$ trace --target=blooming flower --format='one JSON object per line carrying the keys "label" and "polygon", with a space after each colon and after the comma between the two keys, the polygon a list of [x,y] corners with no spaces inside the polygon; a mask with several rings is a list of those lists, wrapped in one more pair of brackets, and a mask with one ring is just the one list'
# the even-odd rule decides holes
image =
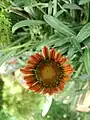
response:
{"label": "blooming flower", "polygon": [[60,53],[58,52],[54,49],[53,48],[49,50],[48,47],[44,46],[41,53],[35,53],[35,54],[30,56],[29,60],[27,61],[27,65],[23,68],[19,70],[24,74],[24,79],[26,82],[26,83],[29,87],[29,89],[39,93],[42,92],[44,94],[46,94],[53,95],[51,94],[56,93],[60,90],[61,91],[63,91],[65,83],[69,80],[71,75],[73,71],[73,70],[72,66],[68,63],[68,59]]}

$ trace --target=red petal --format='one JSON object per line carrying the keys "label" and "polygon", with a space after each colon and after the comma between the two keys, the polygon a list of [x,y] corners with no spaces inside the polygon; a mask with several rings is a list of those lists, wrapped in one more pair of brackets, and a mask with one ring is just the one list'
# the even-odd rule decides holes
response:
{"label": "red petal", "polygon": [[60,64],[64,64],[68,59],[66,57],[62,56],[58,61]]}
{"label": "red petal", "polygon": [[35,56],[38,60],[39,61],[43,60],[44,59],[42,55],[43,54],[36,53]]}
{"label": "red petal", "polygon": [[49,52],[47,47],[45,45],[42,50],[42,52],[47,60],[48,58],[49,60]]}
{"label": "red petal", "polygon": [[24,80],[27,81],[35,81],[33,75],[27,75],[29,76],[24,76]]}
{"label": "red petal", "polygon": [[25,83],[30,87],[33,86],[34,83],[35,85],[35,81],[29,81]]}
{"label": "red petal", "polygon": [[26,70],[30,70],[34,69],[35,65],[29,66],[31,65],[27,65],[23,68]]}
{"label": "red petal", "polygon": [[41,85],[37,83],[30,88],[30,89],[36,91],[39,89],[40,89]]}
{"label": "red petal", "polygon": [[33,55],[29,58],[32,58],[32,60],[37,62],[38,60],[36,56],[37,55]]}
{"label": "red petal", "polygon": [[61,58],[62,54],[58,52],[55,54],[55,61],[57,61]]}
{"label": "red petal", "polygon": [[69,64],[66,64],[62,66],[67,69],[69,69],[73,67]]}
{"label": "red petal", "polygon": [[42,85],[38,90],[35,91],[38,93],[40,93],[43,89]]}
{"label": "red petal", "polygon": [[25,74],[33,74],[33,72],[29,70],[24,69],[20,69],[21,72]]}
{"label": "red petal", "polygon": [[70,76],[66,75],[67,76],[63,76],[62,81],[62,82],[66,83],[66,81],[70,80]]}
{"label": "red petal", "polygon": [[73,67],[69,64],[65,64],[63,67],[63,72],[64,70],[65,74],[71,74],[73,71],[74,73],[74,71]]}
{"label": "red petal", "polygon": [[59,88],[62,92],[64,88],[64,84],[66,83],[60,82],[59,87]]}
{"label": "red petal", "polygon": [[52,93],[58,93],[58,88],[54,87],[51,88]]}
{"label": "red petal", "polygon": [[28,59],[27,63],[33,65],[31,64],[35,64],[35,66],[38,62],[39,61],[34,61],[36,60],[32,59],[32,55],[29,60]]}
{"label": "red petal", "polygon": [[73,69],[69,70],[64,71],[65,74],[69,74],[73,73]]}
{"label": "red petal", "polygon": [[51,95],[52,93],[52,92],[50,88],[46,88],[43,90],[43,94],[49,93],[47,94]]}
{"label": "red petal", "polygon": [[50,51],[50,59],[53,60],[54,60],[55,54],[56,53],[55,49],[52,48]]}

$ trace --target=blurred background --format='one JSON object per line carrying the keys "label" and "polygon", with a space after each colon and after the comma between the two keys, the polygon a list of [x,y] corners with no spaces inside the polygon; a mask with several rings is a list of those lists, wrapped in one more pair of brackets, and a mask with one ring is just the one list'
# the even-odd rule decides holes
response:
{"label": "blurred background", "polygon": [[[90,120],[90,0],[0,0],[0,120]],[[37,94],[27,89],[27,86],[23,80],[22,74],[20,73],[20,69],[25,65],[27,60],[29,56],[36,52],[40,51],[45,44],[50,48],[54,48],[69,58],[70,62],[73,66],[75,71],[72,76],[70,81],[66,85],[63,92],[59,92],[59,93],[51,96],[39,94]]]}

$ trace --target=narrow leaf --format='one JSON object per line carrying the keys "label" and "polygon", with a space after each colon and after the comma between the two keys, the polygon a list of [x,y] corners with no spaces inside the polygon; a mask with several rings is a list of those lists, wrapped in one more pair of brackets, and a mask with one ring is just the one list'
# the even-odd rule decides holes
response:
{"label": "narrow leaf", "polygon": [[86,47],[90,48],[90,37],[88,37],[83,43]]}
{"label": "narrow leaf", "polygon": [[59,32],[68,36],[71,36],[75,34],[73,30],[71,29],[61,21],[49,15],[44,15],[44,18],[45,20],[48,24]]}
{"label": "narrow leaf", "polygon": [[90,74],[90,49],[86,48],[88,49],[85,49],[84,56],[84,62],[85,68],[87,73]]}
{"label": "narrow leaf", "polygon": [[51,15],[53,7],[52,4],[51,0],[48,4],[48,14]]}
{"label": "narrow leaf", "polygon": [[67,9],[74,9],[81,10],[83,9],[79,6],[75,4],[67,3],[68,4],[64,4],[63,7]]}
{"label": "narrow leaf", "polygon": [[74,46],[81,54],[82,52],[81,47],[79,41],[78,43],[77,38],[76,40],[74,36],[72,39],[71,37],[71,41],[70,39],[72,46]]}
{"label": "narrow leaf", "polygon": [[61,10],[57,12],[54,16],[56,18],[61,15],[64,11],[65,10]]}
{"label": "narrow leaf", "polygon": [[62,39],[59,38],[56,42],[54,46],[57,47],[58,46],[62,46],[64,44],[69,42],[70,38],[71,37],[66,37]]}
{"label": "narrow leaf", "polygon": [[76,38],[78,41],[78,42],[82,42],[83,41],[90,36],[90,22],[86,24],[80,31],[77,35]]}
{"label": "narrow leaf", "polygon": [[12,31],[13,33],[18,29],[22,27],[27,26],[36,25],[45,24],[45,22],[44,21],[36,20],[25,20],[21,21],[17,23],[12,27]]}
{"label": "narrow leaf", "polygon": [[67,51],[70,46],[70,44],[65,44],[63,45],[58,48],[61,53],[63,54]]}
{"label": "narrow leaf", "polygon": [[87,3],[90,2],[90,0],[80,0],[79,5],[82,5]]}
{"label": "narrow leaf", "polygon": [[69,59],[71,57],[75,54],[73,53],[76,53],[76,48],[75,48],[71,46],[70,46],[68,50],[68,51],[67,55]]}
{"label": "narrow leaf", "polygon": [[83,68],[83,63],[81,63],[78,68],[74,75],[73,74],[73,78],[77,78],[81,72]]}

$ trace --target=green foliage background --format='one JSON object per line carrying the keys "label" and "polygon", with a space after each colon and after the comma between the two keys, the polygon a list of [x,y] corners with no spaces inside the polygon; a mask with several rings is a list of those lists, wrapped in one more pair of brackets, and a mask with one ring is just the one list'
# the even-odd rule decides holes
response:
{"label": "green foliage background", "polygon": [[[80,101],[83,101],[88,90],[90,90],[90,32],[90,0],[20,0],[22,1],[16,0],[0,0],[0,67],[0,120],[58,120],[89,120],[90,118],[89,111],[88,113],[80,112],[76,111],[76,106],[80,93],[84,94]],[[46,100],[46,96],[40,94],[36,94],[28,90],[22,86],[22,82],[20,78],[14,78],[12,74],[15,74],[17,70],[24,66],[28,58],[32,53],[40,51],[45,44],[50,48],[55,48],[70,59],[70,62],[73,66],[75,70],[70,81],[69,81],[65,87],[64,92],[57,95],[53,95],[53,100],[51,106],[47,105],[47,108],[51,107],[47,112],[45,117],[42,116],[43,106]],[[9,62],[12,58],[16,60],[16,65]],[[66,104],[62,102],[69,96],[69,101],[68,99]],[[84,90],[83,87],[88,84]],[[19,74],[19,72],[16,73]]]}

